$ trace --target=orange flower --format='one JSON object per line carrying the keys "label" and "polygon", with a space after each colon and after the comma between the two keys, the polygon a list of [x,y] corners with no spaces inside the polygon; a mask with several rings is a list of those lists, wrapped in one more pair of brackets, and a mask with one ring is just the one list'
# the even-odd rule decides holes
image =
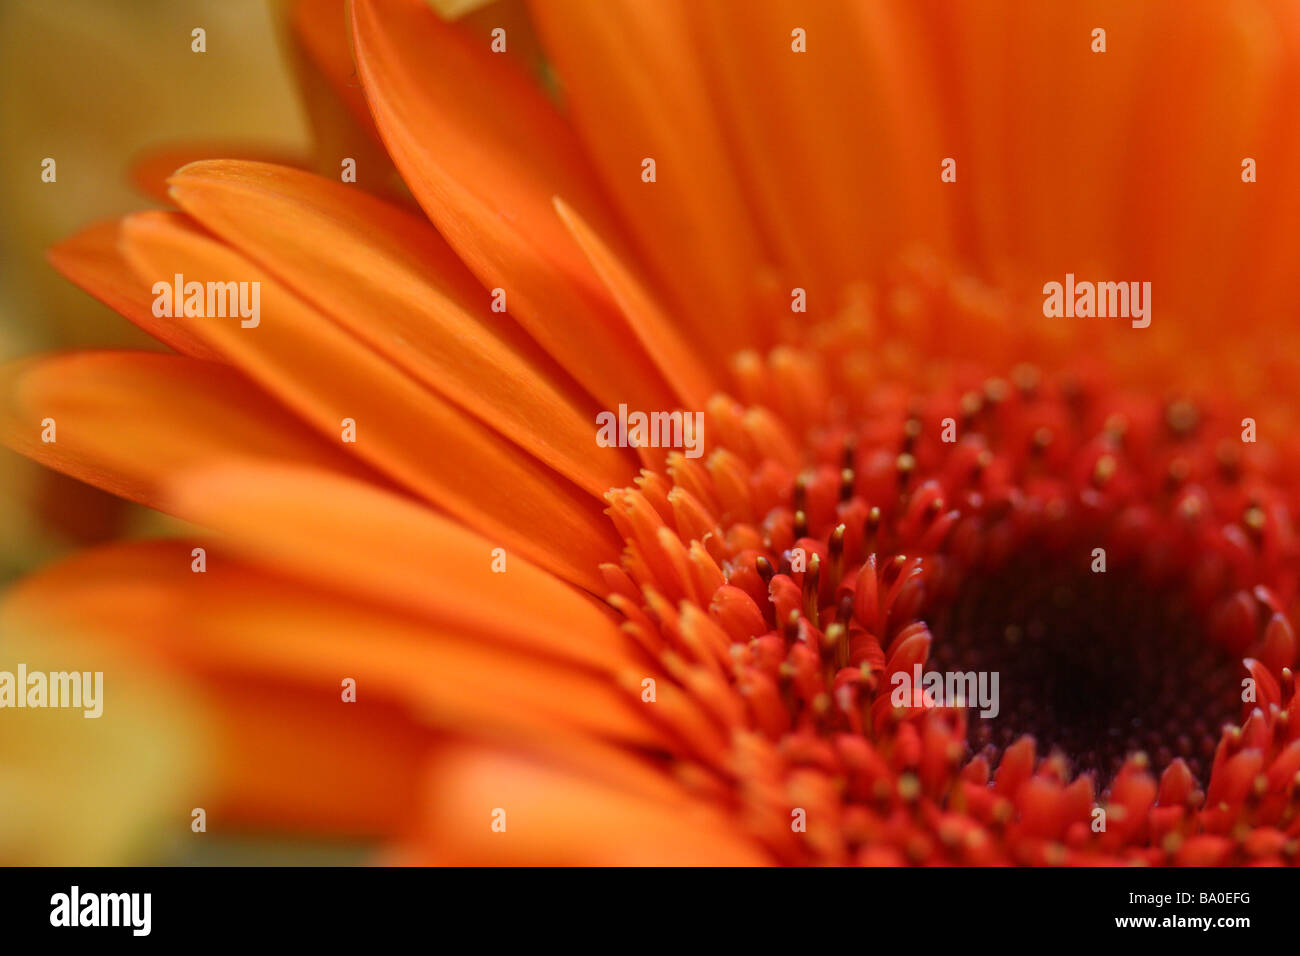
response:
{"label": "orange flower", "polygon": [[[1297,354],[1279,317],[1294,304],[1300,135],[1287,119],[1300,85],[1300,16],[1292,3],[1083,3],[1063,9],[1006,4],[536,1],[530,10],[565,97],[563,110],[484,35],[443,22],[419,0],[355,0],[349,18],[358,89],[337,4],[311,0],[294,17],[308,52],[393,162],[420,209],[288,167],[228,159],[190,163],[166,180],[176,208],[92,227],[53,250],[56,267],[179,353],[78,353],[13,366],[2,428],[10,446],[69,474],[222,534],[116,545],[85,553],[21,583],[5,604],[10,619],[85,630],[196,676],[217,692],[225,749],[210,814],[216,824],[383,837],[399,862],[632,863],[1294,863],[1300,834],[1300,725],[1294,678],[1299,444],[1290,438]],[[1044,316],[1043,285],[1066,276],[1151,283],[1149,328],[1119,318]],[[596,437],[602,411],[703,412],[704,455]],[[260,317],[159,316],[153,298],[174,281],[257,283]]]}

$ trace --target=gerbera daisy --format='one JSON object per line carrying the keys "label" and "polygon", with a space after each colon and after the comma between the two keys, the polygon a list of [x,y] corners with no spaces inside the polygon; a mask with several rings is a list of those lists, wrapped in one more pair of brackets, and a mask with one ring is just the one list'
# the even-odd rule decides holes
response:
{"label": "gerbera daisy", "polygon": [[[93,634],[212,689],[223,757],[204,801],[212,826],[381,837],[396,862],[1020,864],[1296,862],[1300,731],[1295,684],[1296,527],[1295,361],[1284,316],[1294,300],[1300,135],[1287,118],[1300,90],[1300,12],[1285,2],[1069,5],[536,0],[529,8],[561,102],[509,51],[522,23],[490,32],[449,23],[419,0],[309,1],[295,8],[303,45],[373,140],[340,157],[375,156],[357,184],[262,162],[209,159],[174,170],[165,183],[173,207],[92,227],[52,250],[54,265],[177,353],[80,353],[28,360],[9,369],[3,434],[11,447],[70,474],[218,533],[95,548],[22,582],[6,600],[6,618],[25,627]],[[1074,275],[1151,283],[1149,327],[1111,318],[1045,316],[1043,284]],[[704,454],[596,439],[602,412],[703,413]],[[256,284],[257,318],[159,315],[156,297],[173,282]],[[379,142],[415,201],[388,188]]]}

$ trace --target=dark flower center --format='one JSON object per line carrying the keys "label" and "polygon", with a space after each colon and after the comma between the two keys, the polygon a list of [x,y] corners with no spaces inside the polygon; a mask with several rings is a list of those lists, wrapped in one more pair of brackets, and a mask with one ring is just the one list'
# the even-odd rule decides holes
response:
{"label": "dark flower center", "polygon": [[1239,661],[1207,637],[1199,614],[1189,606],[1179,586],[1146,583],[1138,567],[1110,567],[1103,573],[1091,571],[1087,550],[1080,549],[1069,557],[1041,553],[1022,556],[991,574],[969,580],[952,602],[928,615],[935,638],[930,666],[938,670],[999,672],[999,713],[985,719],[972,709],[968,739],[974,752],[988,747],[994,760],[1022,734],[1032,734],[1044,750],[1060,749],[1079,773],[1093,773],[1102,789],[1130,753],[1145,752],[1157,773],[1179,756],[1204,785],[1207,779],[1222,726],[1233,721],[1240,709]]}

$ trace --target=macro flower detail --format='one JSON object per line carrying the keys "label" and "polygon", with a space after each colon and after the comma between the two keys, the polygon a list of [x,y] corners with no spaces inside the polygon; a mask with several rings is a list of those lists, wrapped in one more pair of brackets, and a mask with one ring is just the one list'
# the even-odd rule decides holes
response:
{"label": "macro flower detail", "polygon": [[[807,448],[791,439],[799,408],[779,408],[782,424],[721,398],[710,404],[713,431],[731,439],[703,467],[676,456],[665,475],[646,471],[633,488],[612,494],[612,516],[628,543],[621,566],[603,566],[627,630],[711,720],[710,734],[683,723],[676,730],[703,768],[728,789],[741,818],[777,857],[788,862],[1035,864],[1294,862],[1300,741],[1295,722],[1295,635],[1286,611],[1294,595],[1296,544],[1288,516],[1295,488],[1242,451],[1239,436],[1206,408],[1117,394],[1106,383],[1066,374],[1052,381],[1030,366],[929,394],[854,380],[843,341],[825,354],[779,353],[770,364],[744,355],[737,373],[749,395],[779,396],[775,374],[795,375],[808,408],[828,408],[840,396],[838,418],[806,423]],[[1001,671],[1002,716],[985,721],[974,707],[896,707],[891,677],[938,661],[951,668]],[[807,834],[790,831],[793,806],[807,809]],[[942,420],[961,422],[961,441],[941,441]],[[1110,560],[1104,574],[1091,569],[1093,546],[1103,546]]]}
{"label": "macro flower detail", "polygon": [[[27,634],[64,635],[172,674],[204,701],[207,764],[186,780],[214,830],[367,840],[383,862],[425,864],[1294,865],[1300,852],[1300,705],[1296,693],[1300,480],[1295,349],[1280,314],[1294,303],[1300,141],[1278,120],[1300,86],[1300,20],[1286,3],[1150,5],[1106,3],[1049,17],[996,2],[996,17],[935,3],[534,0],[527,11],[488,3],[454,23],[422,0],[299,0],[291,18],[313,87],[328,86],[318,171],[247,159],[148,156],[132,175],[168,206],[89,226],[49,251],[54,267],[171,350],[74,352],[23,359],[3,371],[0,436],[20,454],[177,519],[168,537],[101,544],[20,580],[0,605],[2,622]],[[1045,308],[1040,290],[1074,275],[1136,290],[1123,309]],[[692,425],[626,441],[628,411]],[[230,301],[219,311],[184,308],[186,282]],[[1244,148],[1261,158],[1258,181],[1238,177]],[[1090,50],[1094,15],[1107,23],[1108,51]],[[337,175],[341,140],[360,179]]]}

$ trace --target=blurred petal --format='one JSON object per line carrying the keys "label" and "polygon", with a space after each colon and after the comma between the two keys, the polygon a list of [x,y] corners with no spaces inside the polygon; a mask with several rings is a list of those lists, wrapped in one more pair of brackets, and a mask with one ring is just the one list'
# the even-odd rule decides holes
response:
{"label": "blurred petal", "polygon": [[[949,200],[939,181],[939,160],[954,153],[944,144],[934,119],[939,91],[920,54],[919,39],[905,21],[909,0],[864,3],[842,0],[752,0],[739,17],[724,3],[682,3],[682,17],[689,23],[676,40],[695,39],[704,80],[733,149],[732,167],[762,223],[769,247],[791,274],[791,282],[809,290],[810,310],[822,315],[838,305],[846,281],[875,275],[908,240],[925,240],[935,252],[945,251]],[[636,58],[620,57],[624,79],[634,65],[659,76],[676,68],[672,59],[650,48]],[[794,28],[804,30],[805,52],[792,51]],[[614,48],[607,39],[603,54],[616,70]],[[591,85],[596,79],[589,71],[574,80]],[[935,16],[925,26],[937,29],[943,20]],[[622,0],[615,8],[635,7],[634,1]]]}
{"label": "blurred petal", "polygon": [[[764,257],[755,240],[756,229],[734,174],[734,163],[721,134],[685,15],[686,4],[671,0],[648,4],[629,0],[548,0],[531,4],[544,46],[555,65],[578,130],[642,255],[653,265],[657,278],[675,293],[674,304],[684,309],[715,360],[756,342],[748,306]],[[656,182],[642,182],[642,162],[646,157],[656,160]]]}
{"label": "blurred petal", "polygon": [[48,253],[49,261],[66,277],[157,339],[184,355],[215,361],[221,359],[214,350],[173,320],[155,316],[152,311],[155,298],[150,285],[135,275],[123,256],[118,245],[120,222],[115,220],[89,227],[52,247]]}
{"label": "blurred petal", "polygon": [[[399,862],[450,865],[691,865],[714,866],[760,865],[769,861],[753,842],[739,835],[723,813],[704,802],[684,803],[630,793],[612,784],[508,753],[473,747],[447,748],[439,751],[429,767],[429,796],[423,827],[423,842],[410,847]],[[493,831],[494,814],[504,810],[505,832]]]}
{"label": "blurred petal", "polygon": [[[162,353],[90,352],[31,358],[5,366],[0,384],[0,437],[9,447],[42,463],[121,496],[165,511],[160,492],[173,475],[187,468],[252,458],[297,462],[357,475],[368,473],[311,433],[234,371],[222,366]],[[43,419],[54,418],[56,442],[42,442]]]}
{"label": "blurred petal", "polygon": [[500,573],[493,570],[493,543],[419,504],[363,482],[308,469],[233,465],[180,476],[172,486],[176,509],[229,536],[229,546],[246,557],[343,594],[365,597],[418,613],[465,634],[605,670],[620,662],[630,662],[629,643],[613,621],[591,599],[517,555],[505,555]]}
{"label": "blurred petal", "polygon": [[195,795],[208,812],[208,829],[215,833],[259,829],[337,839],[389,837],[406,831],[419,800],[419,767],[435,736],[397,705],[370,700],[365,707],[342,705],[338,694],[245,677],[217,675],[204,679],[214,737],[211,743],[211,781]]}
{"label": "blurred petal", "polygon": [[634,695],[618,688],[608,677],[527,652],[502,653],[497,646],[390,610],[346,598],[241,564],[207,541],[206,573],[191,571],[191,542],[157,541],[118,544],[88,551],[24,580],[6,597],[5,614],[62,628],[79,622],[107,641],[146,650],[201,674],[272,681],[314,692],[342,707],[341,682],[347,677],[356,680],[358,708],[368,699],[402,706],[413,718],[441,727],[479,733],[540,732],[549,727],[572,729],[633,746],[662,747],[664,743]]}

